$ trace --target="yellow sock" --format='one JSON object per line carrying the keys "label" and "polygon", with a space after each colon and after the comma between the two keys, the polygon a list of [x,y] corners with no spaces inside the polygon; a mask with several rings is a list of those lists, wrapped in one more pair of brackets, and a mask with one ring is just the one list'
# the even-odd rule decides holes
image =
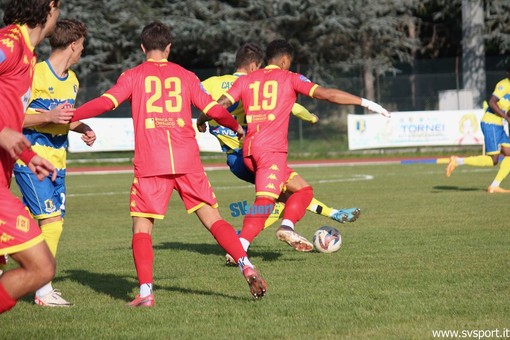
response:
{"label": "yellow sock", "polygon": [[472,156],[464,158],[464,164],[473,166],[484,167],[494,166],[494,164],[491,157],[487,155],[482,155],[478,156]]}
{"label": "yellow sock", "polygon": [[270,226],[280,219],[283,214],[283,209],[284,211],[285,204],[280,202],[276,202],[272,212],[266,220],[265,222],[264,229],[268,228]]}
{"label": "yellow sock", "polygon": [[510,172],[510,157],[504,157],[500,165],[500,166],[499,170],[494,180],[500,183],[505,179]]}
{"label": "yellow sock", "polygon": [[59,241],[62,233],[63,227],[63,220],[52,222],[47,224],[41,225],[42,234],[53,256],[56,257],[57,250]]}
{"label": "yellow sock", "polygon": [[319,201],[315,198],[313,198],[310,204],[306,209],[314,213],[319,214],[326,217],[330,217],[330,213],[331,214],[333,209],[327,206],[323,203]]}

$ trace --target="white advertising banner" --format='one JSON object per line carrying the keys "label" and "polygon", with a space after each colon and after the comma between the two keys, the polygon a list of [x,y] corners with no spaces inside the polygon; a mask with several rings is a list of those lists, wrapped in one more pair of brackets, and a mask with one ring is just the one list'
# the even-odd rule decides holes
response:
{"label": "white advertising banner", "polygon": [[[89,147],[81,140],[81,134],[75,133],[71,131],[69,134],[69,143],[68,152],[91,152],[114,151],[130,151],[134,150],[134,132],[133,123],[131,118],[90,118],[82,121],[87,124],[95,131],[97,138],[93,146]],[[200,151],[209,152],[222,152],[218,140],[208,132],[204,133],[199,133],[196,129],[196,119],[193,119],[193,125],[196,131],[196,138],[199,145]]]}
{"label": "white advertising banner", "polygon": [[483,115],[483,109],[474,109],[476,110],[423,111],[392,112],[392,117],[388,119],[378,114],[358,115],[348,114],[348,138],[350,150],[393,147],[424,146],[459,145],[483,145],[483,136],[480,126],[480,122]]}

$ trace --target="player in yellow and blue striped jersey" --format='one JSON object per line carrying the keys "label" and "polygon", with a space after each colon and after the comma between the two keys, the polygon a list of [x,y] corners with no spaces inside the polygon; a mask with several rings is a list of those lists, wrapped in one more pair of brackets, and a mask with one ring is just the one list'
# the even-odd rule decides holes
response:
{"label": "player in yellow and blue striped jersey", "polygon": [[[28,208],[31,214],[38,222],[45,240],[53,256],[56,256],[58,245],[63,228],[63,221],[65,213],[66,187],[65,183],[67,138],[70,130],[81,133],[83,141],[89,146],[93,144],[96,138],[95,134],[89,126],[81,122],[69,123],[73,115],[76,98],[79,87],[79,82],[75,74],[69,67],[77,63],[81,56],[87,34],[87,27],[82,23],[75,20],[59,20],[56,25],[55,31],[50,40],[52,51],[48,59],[36,64],[32,88],[32,92],[24,123],[23,133],[30,142],[34,151],[51,162],[57,170],[57,179],[53,182],[49,177],[41,181],[36,180],[35,176],[22,161],[18,160],[14,168],[15,178],[23,196],[23,202]],[[70,306],[72,304],[62,298],[60,291],[53,289],[51,281],[36,291],[35,302],[38,305],[54,307]]]}

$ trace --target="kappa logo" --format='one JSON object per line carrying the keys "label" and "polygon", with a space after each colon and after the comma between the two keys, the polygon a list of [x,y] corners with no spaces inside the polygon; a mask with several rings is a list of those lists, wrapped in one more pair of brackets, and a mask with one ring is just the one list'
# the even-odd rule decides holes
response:
{"label": "kappa logo", "polygon": [[277,180],[277,176],[274,174],[270,174],[267,178],[267,179],[276,180]]}
{"label": "kappa logo", "polygon": [[133,200],[131,200],[130,205],[132,207],[136,207],[136,202]]}
{"label": "kappa logo", "polygon": [[19,215],[17,218],[16,223],[16,229],[26,233],[27,232],[30,230],[30,223],[29,219],[23,216]]}
{"label": "kappa logo", "polygon": [[275,190],[276,188],[273,183],[268,183],[270,184],[266,185],[266,188],[270,189]]}
{"label": "kappa logo", "polygon": [[277,165],[275,164],[273,164],[270,168],[270,170],[277,171],[279,171],[279,169]]}
{"label": "kappa logo", "polygon": [[14,239],[14,237],[6,233],[2,233],[0,236],[0,243],[6,243]]}

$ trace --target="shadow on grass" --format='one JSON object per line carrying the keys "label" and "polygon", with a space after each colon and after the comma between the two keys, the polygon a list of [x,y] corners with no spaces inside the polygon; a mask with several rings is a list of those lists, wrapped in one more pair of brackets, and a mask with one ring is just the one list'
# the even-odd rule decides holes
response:
{"label": "shadow on grass", "polygon": [[[116,299],[128,302],[134,299],[133,288],[138,287],[136,281],[136,277],[125,277],[112,274],[100,273],[96,273],[84,270],[67,270],[60,277],[55,279],[54,282],[69,280],[77,282],[84,286],[88,286],[98,293],[104,294]],[[215,296],[237,300],[245,298],[243,297],[223,294],[212,291],[196,290],[173,286],[160,286],[156,284],[154,287],[155,291],[159,290],[163,290],[180,293],[194,295]]]}
{"label": "shadow on grass", "polygon": [[[222,248],[218,245],[213,244],[193,243],[171,242],[164,242],[153,246],[154,250],[166,250],[170,249],[175,250],[188,251],[205,255],[223,255],[225,254]],[[249,258],[254,258],[261,257],[263,261],[274,261],[279,259],[283,254],[279,252],[269,251],[255,251],[249,250]]]}
{"label": "shadow on grass", "polygon": [[433,189],[439,191],[458,191],[465,192],[472,191],[470,192],[477,191],[485,191],[485,190],[478,188],[469,188],[454,186],[434,186]]}

